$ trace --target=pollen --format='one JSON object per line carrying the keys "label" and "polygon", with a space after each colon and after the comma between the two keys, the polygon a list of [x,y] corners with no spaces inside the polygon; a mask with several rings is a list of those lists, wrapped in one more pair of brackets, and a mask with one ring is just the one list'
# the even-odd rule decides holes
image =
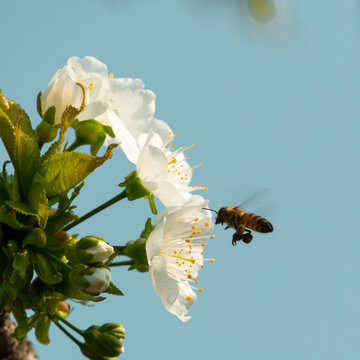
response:
{"label": "pollen", "polygon": [[197,231],[195,229],[192,233],[192,235],[196,235],[197,233]]}
{"label": "pollen", "polygon": [[189,274],[188,273],[187,278],[191,279],[193,277],[191,276],[193,275]]}
{"label": "pollen", "polygon": [[88,88],[90,91],[93,90],[94,83],[91,82],[88,87]]}
{"label": "pollen", "polygon": [[213,263],[215,261],[214,258],[211,258],[210,261],[210,263]]}
{"label": "pollen", "polygon": [[199,288],[199,292],[203,292],[203,288]]}
{"label": "pollen", "polygon": [[205,226],[207,227],[211,224],[209,222],[205,222]]}
{"label": "pollen", "polygon": [[193,220],[197,222],[198,220],[199,222],[199,218],[197,217]]}
{"label": "pollen", "polygon": [[110,73],[109,76],[110,78],[114,78],[114,74],[112,73]]}
{"label": "pollen", "polygon": [[190,240],[188,239],[184,240],[188,243],[190,243]]}
{"label": "pollen", "polygon": [[216,235],[211,235],[210,237],[212,240],[215,236]]}
{"label": "pollen", "polygon": [[190,296],[188,296],[187,295],[186,300],[191,301],[192,301],[192,297]]}
{"label": "pollen", "polygon": [[208,189],[208,187],[204,187],[204,190],[207,191]]}
{"label": "pollen", "polygon": [[207,245],[204,243],[202,243],[201,246],[204,247]]}
{"label": "pollen", "polygon": [[196,226],[194,225],[190,228],[195,229],[196,229]]}
{"label": "pollen", "polygon": [[174,254],[177,254],[177,251],[175,249]]}
{"label": "pollen", "polygon": [[202,232],[203,231],[199,230],[198,229],[197,234],[201,234]]}
{"label": "pollen", "polygon": [[198,280],[197,282],[197,279],[194,279],[195,284],[197,284]]}

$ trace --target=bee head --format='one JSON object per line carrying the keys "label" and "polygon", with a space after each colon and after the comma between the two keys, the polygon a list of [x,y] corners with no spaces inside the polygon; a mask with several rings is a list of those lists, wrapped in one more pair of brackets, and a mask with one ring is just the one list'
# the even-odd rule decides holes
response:
{"label": "bee head", "polygon": [[223,224],[225,221],[226,207],[221,207],[218,212],[217,217],[215,223],[216,224]]}

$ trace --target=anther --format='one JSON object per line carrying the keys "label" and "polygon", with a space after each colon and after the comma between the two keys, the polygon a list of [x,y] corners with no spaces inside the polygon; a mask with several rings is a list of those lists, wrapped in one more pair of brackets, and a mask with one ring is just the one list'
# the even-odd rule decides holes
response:
{"label": "anther", "polygon": [[192,301],[192,297],[190,296],[188,296],[187,295],[186,300],[191,301]]}

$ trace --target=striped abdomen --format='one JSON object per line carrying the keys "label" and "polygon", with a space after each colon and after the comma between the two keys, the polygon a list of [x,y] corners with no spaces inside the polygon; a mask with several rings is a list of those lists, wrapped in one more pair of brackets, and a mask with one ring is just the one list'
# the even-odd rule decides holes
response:
{"label": "striped abdomen", "polygon": [[248,212],[244,212],[242,215],[242,220],[245,225],[245,227],[258,232],[263,233],[273,232],[273,227],[271,223],[269,221],[262,217],[258,215]]}

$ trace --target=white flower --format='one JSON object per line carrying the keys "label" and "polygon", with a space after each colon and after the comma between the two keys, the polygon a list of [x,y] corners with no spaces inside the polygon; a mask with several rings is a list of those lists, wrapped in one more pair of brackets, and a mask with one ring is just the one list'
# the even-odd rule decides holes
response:
{"label": "white flower", "polygon": [[109,94],[109,77],[106,65],[93,57],[87,56],[82,59],[75,57],[69,58],[66,66],[62,69],[58,70],[50,81],[47,88],[41,96],[41,107],[43,115],[49,107],[56,106],[55,124],[59,124],[63,113],[66,107],[70,105],[79,109],[83,100],[83,92],[81,88],[77,83],[82,84],[85,90],[85,110],[80,113],[77,118],[81,120],[97,119],[105,114],[110,109]]}
{"label": "white flower", "polygon": [[[168,208],[159,215],[156,221],[155,226],[146,243],[146,248],[149,265],[149,273],[156,292],[167,310],[183,321],[187,321],[190,317],[186,316],[196,299],[195,288],[192,284],[197,282],[196,278],[199,270],[203,265],[203,249],[212,231],[213,227],[210,211],[203,209],[208,206],[208,201],[199,196],[192,196],[190,200],[180,207]],[[200,287],[199,291],[203,291]]]}
{"label": "white flower", "polygon": [[110,284],[111,279],[111,275],[110,271],[106,268],[105,267],[101,267],[99,268],[90,268],[87,272],[87,273],[83,275],[88,282],[89,282],[89,286],[85,288],[86,291],[90,293],[100,293],[106,290]]}
{"label": "white flower", "polygon": [[137,161],[137,170],[139,178],[142,180],[142,184],[158,198],[166,207],[173,206],[178,206],[184,204],[192,196],[190,192],[200,187],[189,186],[191,179],[193,170],[186,160],[184,153],[185,147],[173,151],[164,146],[162,138],[156,133],[150,130],[146,141],[142,148]]}
{"label": "white flower", "polygon": [[86,249],[86,252],[92,254],[92,259],[88,262],[90,263],[101,262],[110,256],[114,252],[114,248],[103,241],[99,241],[97,245],[93,247]]}

